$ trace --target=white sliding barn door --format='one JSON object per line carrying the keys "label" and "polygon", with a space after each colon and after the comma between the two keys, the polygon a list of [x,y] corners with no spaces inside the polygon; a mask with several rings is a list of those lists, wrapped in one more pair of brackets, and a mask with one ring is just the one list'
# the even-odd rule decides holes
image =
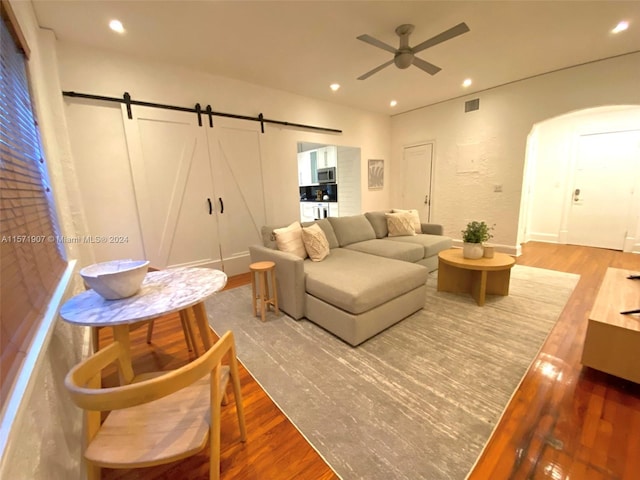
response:
{"label": "white sliding barn door", "polygon": [[217,213],[220,243],[225,272],[229,275],[247,272],[250,261],[248,245],[261,244],[261,228],[265,223],[264,191],[262,169],[260,141],[260,123],[249,121],[214,117],[214,128],[207,128],[210,155],[213,162],[215,196],[215,206]]}
{"label": "white sliding barn door", "polygon": [[214,203],[213,179],[207,141],[208,126],[198,127],[196,114],[137,106],[132,109],[133,119],[128,119],[125,106],[122,106],[123,120],[145,254],[151,265],[162,268],[184,265],[221,268],[221,263],[215,212],[209,210],[209,200]]}

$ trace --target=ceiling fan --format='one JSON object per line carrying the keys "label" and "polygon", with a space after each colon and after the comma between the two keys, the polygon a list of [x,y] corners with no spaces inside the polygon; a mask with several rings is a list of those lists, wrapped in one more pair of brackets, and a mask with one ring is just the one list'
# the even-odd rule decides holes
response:
{"label": "ceiling fan", "polygon": [[430,74],[434,75],[442,69],[417,57],[414,54],[470,31],[469,27],[463,22],[413,47],[409,47],[409,35],[414,31],[414,25],[408,24],[399,25],[395,30],[396,34],[400,37],[400,47],[396,49],[389,45],[377,39],[366,34],[358,36],[357,39],[369,44],[390,52],[394,54],[394,58],[388,61],[357,78],[360,80],[364,80],[393,63],[400,69],[405,69],[413,65]]}

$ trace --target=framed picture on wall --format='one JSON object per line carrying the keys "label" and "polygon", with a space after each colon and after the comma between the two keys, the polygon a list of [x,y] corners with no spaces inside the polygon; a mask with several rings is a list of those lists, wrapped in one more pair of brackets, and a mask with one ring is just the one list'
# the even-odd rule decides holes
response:
{"label": "framed picture on wall", "polygon": [[384,160],[378,159],[368,159],[368,190],[375,190],[382,189],[384,185]]}

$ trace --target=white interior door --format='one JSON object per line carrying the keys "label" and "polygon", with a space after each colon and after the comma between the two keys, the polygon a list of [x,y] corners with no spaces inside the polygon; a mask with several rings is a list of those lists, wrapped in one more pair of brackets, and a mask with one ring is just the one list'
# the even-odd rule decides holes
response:
{"label": "white interior door", "polygon": [[567,243],[619,250],[623,250],[625,239],[629,225],[629,217],[633,204],[634,189],[637,173],[637,166],[640,162],[640,131],[625,131],[580,136],[578,140],[576,171],[567,226]]}
{"label": "white interior door", "polygon": [[403,148],[403,159],[401,198],[402,208],[409,209],[418,209],[421,221],[426,222],[430,221],[431,191],[432,164],[433,144],[428,143]]}
{"label": "white interior door", "polygon": [[214,202],[213,181],[206,134],[208,127],[198,127],[196,115],[190,113],[135,106],[133,110],[134,119],[129,120],[123,105],[123,119],[145,253],[152,265],[161,268],[183,265],[221,267],[215,211],[210,212],[208,199]]}
{"label": "white interior door", "polygon": [[214,121],[214,128],[207,128],[210,153],[213,163],[216,208],[219,225],[219,236],[225,272],[229,275],[247,272],[250,261],[248,246],[261,243],[261,228],[265,223],[266,216],[265,211],[260,139],[260,124],[255,122],[223,118]]}

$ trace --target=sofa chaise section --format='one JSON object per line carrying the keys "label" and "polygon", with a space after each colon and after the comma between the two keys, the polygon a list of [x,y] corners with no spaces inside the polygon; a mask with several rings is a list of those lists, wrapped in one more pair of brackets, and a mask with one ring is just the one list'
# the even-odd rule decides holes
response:
{"label": "sofa chaise section", "polygon": [[364,253],[344,248],[333,249],[331,255],[321,262],[308,262],[305,266],[306,279],[305,314],[307,318],[355,346],[424,307],[428,270],[419,265]]}

